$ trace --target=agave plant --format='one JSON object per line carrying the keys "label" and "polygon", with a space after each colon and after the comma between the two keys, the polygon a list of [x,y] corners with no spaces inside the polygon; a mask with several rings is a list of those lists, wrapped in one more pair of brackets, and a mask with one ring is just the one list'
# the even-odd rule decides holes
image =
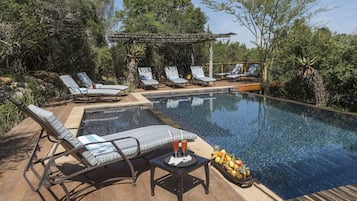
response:
{"label": "agave plant", "polygon": [[128,74],[127,79],[129,83],[129,91],[133,91],[138,82],[137,73],[137,69],[140,58],[144,56],[146,50],[145,46],[139,45],[134,45],[129,49],[129,53],[127,54],[128,60],[129,58],[127,69],[128,67]]}
{"label": "agave plant", "polygon": [[315,99],[316,105],[325,105],[326,103],[326,91],[324,86],[322,77],[320,75],[317,70],[312,67],[317,61],[317,57],[307,58],[302,56],[298,58],[297,59],[297,60],[302,66],[299,70],[298,74],[304,78],[310,86],[312,83],[315,95]]}
{"label": "agave plant", "polygon": [[315,71],[315,69],[311,66],[314,65],[317,61],[317,57],[309,58],[307,58],[302,56],[298,58],[297,57],[298,62],[303,66],[299,69],[299,75],[306,79],[308,79],[310,82],[310,79],[314,77]]}

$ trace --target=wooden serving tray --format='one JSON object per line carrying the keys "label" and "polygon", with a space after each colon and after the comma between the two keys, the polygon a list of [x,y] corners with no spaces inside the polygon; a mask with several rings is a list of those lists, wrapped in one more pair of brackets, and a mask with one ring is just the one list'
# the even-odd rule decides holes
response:
{"label": "wooden serving tray", "polygon": [[243,188],[251,187],[254,181],[252,175],[244,179],[239,179],[232,176],[225,170],[223,166],[219,164],[214,161],[211,160],[211,165],[221,172],[221,173],[226,179],[235,184]]}

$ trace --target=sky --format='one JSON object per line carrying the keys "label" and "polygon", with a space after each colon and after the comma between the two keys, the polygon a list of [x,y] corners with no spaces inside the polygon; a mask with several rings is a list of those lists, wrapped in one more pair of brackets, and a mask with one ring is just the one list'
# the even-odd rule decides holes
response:
{"label": "sky", "polygon": [[[332,9],[330,10],[319,14],[314,17],[311,22],[313,26],[322,27],[327,27],[334,33],[338,33],[357,34],[357,0],[318,0],[317,7],[327,7]],[[208,25],[213,34],[227,33],[232,32],[238,34],[230,37],[230,41],[238,42],[245,45],[249,48],[254,47],[254,46],[250,41],[254,40],[254,38],[250,32],[246,28],[239,25],[239,23],[234,21],[234,16],[226,14],[223,12],[216,12],[208,8],[203,4],[201,4],[201,0],[191,0],[195,7],[200,7],[202,12],[204,12],[208,19],[206,26],[206,29]],[[115,0],[117,6],[120,7],[122,6],[122,0]],[[216,0],[216,2],[224,2],[224,0]],[[228,40],[227,38],[222,40]]]}

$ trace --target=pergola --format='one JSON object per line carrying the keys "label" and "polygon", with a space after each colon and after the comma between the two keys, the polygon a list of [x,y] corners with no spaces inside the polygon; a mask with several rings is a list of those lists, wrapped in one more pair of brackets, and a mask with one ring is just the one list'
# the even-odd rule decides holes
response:
{"label": "pergola", "polygon": [[[114,33],[108,36],[108,41],[111,43],[121,43],[125,44],[134,43],[173,43],[188,44],[192,44],[210,41],[216,40],[218,38],[228,38],[232,35],[237,35],[234,33],[219,34],[203,33],[181,33],[183,34],[169,33],[131,33],[117,32],[119,33]],[[209,72],[209,76],[212,77],[213,67],[213,52],[212,43],[210,43],[210,51]]]}
{"label": "pergola", "polygon": [[227,38],[231,36],[231,35],[235,35],[235,33],[217,34],[203,33],[194,33],[172,34],[164,34],[144,33],[113,33],[115,34],[111,34],[108,38],[109,42],[114,43],[127,43],[131,42],[142,43],[183,43],[190,44],[204,42],[214,40],[218,38]]}

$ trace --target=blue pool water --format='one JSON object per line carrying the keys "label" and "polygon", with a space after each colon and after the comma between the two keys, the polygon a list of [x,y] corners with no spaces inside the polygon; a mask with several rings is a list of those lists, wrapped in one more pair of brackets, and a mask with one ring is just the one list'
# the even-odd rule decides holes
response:
{"label": "blue pool water", "polygon": [[242,93],[218,93],[201,95],[151,99],[154,103],[154,108],[159,110],[179,124],[186,130],[197,133],[211,145],[218,145],[223,148],[241,158],[253,170],[253,176],[284,199],[291,198],[357,182],[357,117],[342,114],[314,108]]}
{"label": "blue pool water", "polygon": [[146,107],[132,107],[130,108],[117,108],[94,110],[87,110],[84,114],[80,127],[83,128],[78,131],[78,136],[90,134],[94,133],[100,136],[102,136],[110,134],[115,133],[146,126],[164,124],[160,119],[153,115],[153,113]]}

